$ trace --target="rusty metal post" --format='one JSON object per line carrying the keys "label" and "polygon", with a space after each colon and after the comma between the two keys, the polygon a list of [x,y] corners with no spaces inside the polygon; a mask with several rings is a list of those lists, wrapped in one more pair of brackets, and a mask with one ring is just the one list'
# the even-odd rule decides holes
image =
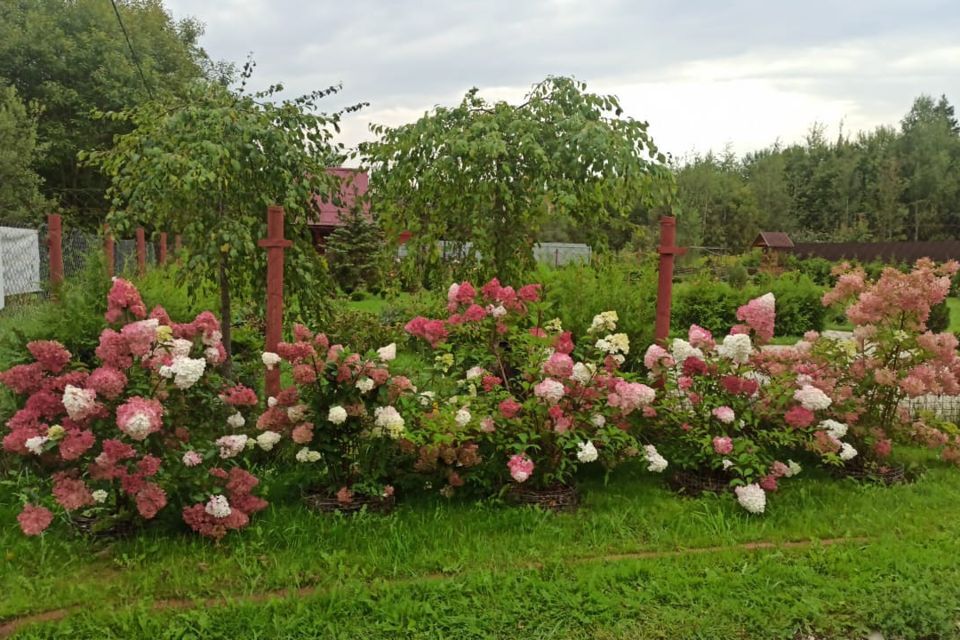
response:
{"label": "rusty metal post", "polygon": [[175,234],[174,241],[174,252],[179,253],[182,248],[182,234]]}
{"label": "rusty metal post", "polygon": [[108,277],[111,278],[115,275],[115,245],[113,237],[108,224],[103,224],[104,250],[104,256],[106,265],[106,269]]}
{"label": "rusty metal post", "polygon": [[145,231],[143,227],[138,227],[136,230],[136,247],[138,267],[138,274],[141,278],[146,274],[146,250]]}
{"label": "rusty metal post", "polygon": [[676,246],[676,219],[671,216],[663,216],[660,221],[659,272],[655,332],[655,339],[659,344],[664,345],[668,339],[670,328],[672,285],[675,256],[685,254],[685,249]]}
{"label": "rusty metal post", "polygon": [[47,218],[48,224],[48,248],[50,275],[50,281],[54,288],[58,287],[63,283],[64,277],[64,270],[62,248],[62,219],[60,214],[48,214]]}
{"label": "rusty metal post", "polygon": [[166,264],[167,256],[167,232],[161,232],[159,238],[159,245],[158,262],[161,266]]}
{"label": "rusty metal post", "polygon": [[[266,311],[265,351],[275,352],[278,344],[282,338],[284,250],[292,245],[292,241],[284,239],[284,208],[277,205],[273,205],[268,208],[268,229],[267,238],[260,240],[258,244],[267,250],[267,288]],[[266,372],[265,388],[268,396],[276,397],[280,391],[280,371],[278,367]]]}

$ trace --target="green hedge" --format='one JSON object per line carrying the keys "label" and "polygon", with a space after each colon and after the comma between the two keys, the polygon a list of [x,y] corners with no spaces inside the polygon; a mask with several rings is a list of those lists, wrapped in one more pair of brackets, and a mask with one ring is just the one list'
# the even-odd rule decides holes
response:
{"label": "green hedge", "polygon": [[776,312],[776,336],[799,336],[810,330],[821,331],[824,327],[827,310],[822,306],[821,299],[825,288],[816,285],[810,277],[801,273],[791,272],[747,287],[734,287],[727,283],[702,279],[675,285],[672,306],[671,326],[676,333],[684,333],[691,324],[697,324],[719,334],[726,333],[736,321],[736,309],[753,298],[771,291],[777,299]]}

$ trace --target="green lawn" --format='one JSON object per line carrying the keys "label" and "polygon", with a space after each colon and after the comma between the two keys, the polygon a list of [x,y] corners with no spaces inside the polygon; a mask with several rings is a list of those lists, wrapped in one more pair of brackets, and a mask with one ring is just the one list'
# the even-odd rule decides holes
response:
{"label": "green lawn", "polygon": [[[274,505],[245,532],[217,546],[163,526],[138,538],[109,544],[70,537],[61,524],[39,540],[22,538],[16,526],[14,498],[0,498],[0,622],[68,607],[64,619],[21,626],[17,638],[595,638],[793,638],[800,631],[822,638],[860,638],[872,629],[901,638],[955,638],[960,620],[960,472],[928,459],[929,471],[915,484],[890,488],[857,485],[812,474],[790,482],[769,503],[766,517],[748,516],[728,498],[680,499],[639,468],[618,470],[605,487],[601,477],[583,480],[584,505],[578,513],[559,515],[495,504],[423,499],[403,503],[393,515],[344,517],[310,514],[274,485]],[[746,543],[768,543],[752,549]]]}

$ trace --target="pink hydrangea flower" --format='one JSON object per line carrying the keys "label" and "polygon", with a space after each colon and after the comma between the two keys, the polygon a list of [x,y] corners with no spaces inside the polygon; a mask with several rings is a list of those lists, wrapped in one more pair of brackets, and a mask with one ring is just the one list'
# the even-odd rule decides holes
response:
{"label": "pink hydrangea flower", "polygon": [[555,404],[561,400],[565,393],[565,389],[563,383],[551,378],[546,378],[534,387],[534,395],[550,404]]}
{"label": "pink hydrangea flower", "polygon": [[202,455],[195,451],[191,450],[184,453],[182,457],[182,463],[187,467],[194,467],[202,463],[203,459]]}
{"label": "pink hydrangea flower", "polygon": [[424,340],[434,347],[446,340],[448,336],[448,332],[442,321],[438,320],[431,320],[418,315],[405,325],[404,330],[408,333]]}
{"label": "pink hydrangea flower", "polygon": [[641,383],[632,383],[622,379],[617,379],[613,384],[613,391],[608,394],[607,401],[609,405],[620,409],[623,415],[627,415],[634,411],[652,403],[655,398],[656,392],[650,387]]}
{"label": "pink hydrangea flower", "polygon": [[572,337],[572,333],[568,331],[564,331],[555,338],[552,345],[555,351],[555,352],[563,354],[571,354],[574,348],[574,343]]}
{"label": "pink hydrangea flower", "polygon": [[93,371],[87,379],[87,387],[94,390],[98,395],[110,400],[117,398],[125,389],[128,381],[126,375],[118,369],[108,366],[101,366]]}
{"label": "pink hydrangea flower", "polygon": [[136,506],[139,513],[144,519],[151,519],[155,517],[157,513],[165,507],[167,503],[167,498],[166,493],[160,486],[153,483],[146,483],[143,488],[136,493],[135,500]]}
{"label": "pink hydrangea flower", "polygon": [[809,426],[815,421],[815,414],[810,410],[802,406],[798,405],[788,410],[784,416],[786,423],[795,428],[804,428]]}
{"label": "pink hydrangea flower", "polygon": [[713,409],[711,413],[716,418],[722,423],[729,424],[733,422],[736,418],[734,410],[727,406],[722,406]]}
{"label": "pink hydrangea flower", "polygon": [[47,529],[53,520],[53,513],[44,507],[28,504],[23,509],[17,517],[20,527],[24,534],[30,536],[37,536]]}
{"label": "pink hydrangea flower", "polygon": [[91,492],[84,481],[76,478],[71,477],[63,473],[56,473],[53,477],[53,488],[52,492],[57,503],[65,509],[69,511],[76,510],[94,504],[94,500]]}
{"label": "pink hydrangea flower", "polygon": [[118,323],[122,318],[125,310],[133,316],[141,319],[146,317],[147,311],[137,288],[130,282],[121,278],[114,278],[107,299],[108,308],[104,318],[110,323]]}
{"label": "pink hydrangea flower", "polygon": [[236,385],[226,389],[220,393],[220,399],[227,404],[235,407],[242,406],[255,406],[259,403],[256,394],[253,390],[243,385]]}
{"label": "pink hydrangea flower", "polygon": [[712,442],[714,450],[717,454],[724,455],[730,454],[733,450],[733,443],[731,438],[725,436],[721,437],[719,436],[713,438]]}
{"label": "pink hydrangea flower", "polygon": [[537,302],[540,298],[541,284],[528,284],[521,287],[517,293],[518,297],[522,300],[529,302]]}
{"label": "pink hydrangea flower", "polygon": [[712,333],[708,330],[693,323],[688,330],[688,341],[693,347],[703,349],[711,349],[715,346],[715,342],[713,338]]}
{"label": "pink hydrangea flower", "polygon": [[32,341],[27,344],[27,348],[36,361],[40,364],[45,371],[52,373],[60,373],[69,362],[71,357],[70,353],[59,341],[45,340],[39,341]]}
{"label": "pink hydrangea flower", "polygon": [[521,483],[525,482],[532,474],[535,467],[534,462],[524,454],[512,455],[507,464],[510,474],[514,481]]}
{"label": "pink hydrangea flower", "polygon": [[512,398],[509,398],[500,402],[498,407],[502,416],[507,419],[511,419],[517,416],[522,409],[522,405]]}
{"label": "pink hydrangea flower", "polygon": [[141,441],[151,434],[160,430],[162,426],[163,407],[160,402],[154,399],[148,399],[138,396],[134,396],[118,407],[116,411],[116,419],[118,428],[134,440]]}
{"label": "pink hydrangea flower", "polygon": [[573,375],[574,362],[569,354],[554,351],[543,366],[543,370],[547,375],[563,379],[568,378]]}
{"label": "pink hydrangea flower", "polygon": [[750,301],[745,305],[738,308],[736,318],[744,322],[754,331],[762,343],[768,341],[773,337],[775,321],[775,297],[771,292]]}

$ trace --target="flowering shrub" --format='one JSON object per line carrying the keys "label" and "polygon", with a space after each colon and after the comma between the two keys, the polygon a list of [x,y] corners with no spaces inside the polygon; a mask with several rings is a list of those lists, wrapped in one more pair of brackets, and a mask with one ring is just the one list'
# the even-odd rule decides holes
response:
{"label": "flowering shrub", "polygon": [[746,324],[736,326],[718,344],[710,331],[696,325],[689,327],[687,339],[674,339],[669,350],[652,344],[645,353],[644,362],[653,377],[662,381],[663,392],[655,406],[658,418],[657,441],[667,460],[681,469],[719,478],[735,487],[739,503],[751,513],[764,512],[767,493],[777,491],[780,480],[800,472],[799,465],[785,458],[791,451],[803,448],[808,433],[789,422],[794,405],[809,414],[810,421],[829,404],[829,398],[814,388],[794,389],[794,379],[769,377],[757,367],[762,357],[757,345],[773,336],[776,301],[771,293],[740,306],[736,316]]}
{"label": "flowering shrub", "polygon": [[[839,457],[841,463],[856,459],[861,466],[877,465],[890,455],[895,441],[919,441],[940,451],[944,459],[960,463],[960,437],[929,418],[914,419],[905,405],[904,400],[928,394],[960,395],[960,359],[957,354],[958,339],[952,333],[932,333],[926,325],[932,307],[943,302],[949,292],[951,278],[960,268],[955,261],[938,266],[928,259],[920,259],[909,273],[886,267],[874,281],[861,269],[844,264],[835,269],[837,284],[823,296],[823,303],[841,308],[854,328],[852,340],[839,340],[812,333],[770,371],[777,373],[789,372],[820,391],[830,402],[831,424],[816,433],[815,450]],[[835,435],[842,431],[852,443],[842,444]]]}
{"label": "flowering shrub", "polygon": [[400,442],[406,435],[405,407],[413,403],[414,386],[407,377],[391,374],[389,364],[396,356],[396,346],[391,344],[367,355],[352,353],[341,344],[330,345],[327,336],[299,324],[294,327],[293,342],[279,343],[276,353],[263,353],[263,362],[269,369],[283,363],[290,366],[294,384],[282,390],[277,397],[268,399],[268,408],[258,417],[257,426],[271,448],[279,442],[290,443],[295,451],[292,455],[298,464],[309,466],[311,488],[326,492],[345,505],[353,502],[355,494],[378,497],[392,495]]}
{"label": "flowering shrub", "polygon": [[[31,500],[17,518],[25,535],[38,535],[53,521],[52,505],[71,514],[93,517],[104,528],[123,522],[150,520],[170,504],[184,505],[197,495],[219,500],[223,505],[203,528],[195,526],[188,507],[183,518],[193,528],[214,538],[245,525],[250,515],[267,505],[251,493],[258,480],[229,461],[246,449],[246,435],[229,435],[245,444],[216,459],[214,437],[243,424],[242,407],[257,403],[253,393],[228,390],[226,398],[243,397],[243,403],[220,400],[223,382],[214,369],[225,357],[218,320],[206,311],[187,324],[173,323],[160,306],[148,315],[137,289],[125,280],[115,279],[108,295],[105,319],[117,328],[104,328],[96,352],[100,365],[90,371],[56,341],[35,341],[26,345],[32,360],[0,373],[0,382],[18,396],[18,409],[7,422],[2,442],[4,453],[15,455],[30,472],[24,490]],[[215,488],[223,478],[229,482],[222,494]]]}
{"label": "flowering shrub", "polygon": [[[569,332],[563,331],[558,320],[542,323],[544,310],[540,285],[528,284],[517,290],[494,279],[477,289],[469,282],[451,285],[448,294],[448,318],[441,320],[418,317],[407,324],[406,331],[435,347],[437,367],[458,386],[440,403],[435,424],[443,425],[442,436],[484,456],[491,468],[499,471],[497,480],[543,488],[570,482],[578,466],[596,462],[609,468],[628,455],[640,454],[628,432],[633,422],[653,402],[654,390],[645,385],[630,381],[617,372],[630,348],[628,336],[616,332],[617,315],[614,311],[597,315],[589,331],[590,341],[578,348]],[[460,479],[460,471],[455,469],[444,491],[450,491]]]}

